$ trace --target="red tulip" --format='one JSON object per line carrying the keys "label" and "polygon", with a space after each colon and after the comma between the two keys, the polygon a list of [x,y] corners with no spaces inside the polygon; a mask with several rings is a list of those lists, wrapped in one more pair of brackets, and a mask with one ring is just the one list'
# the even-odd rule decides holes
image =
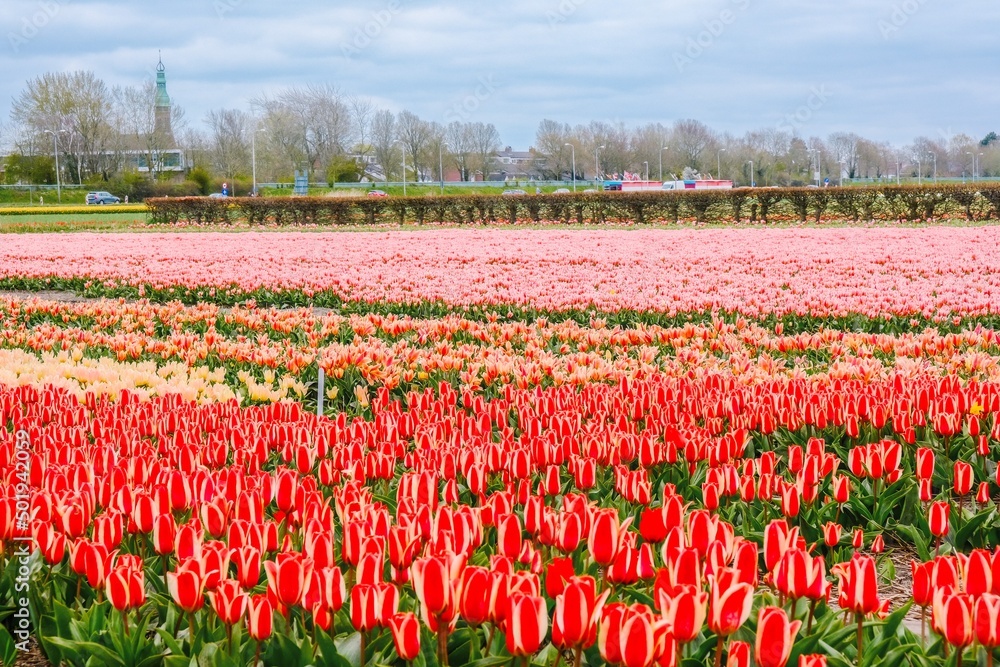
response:
{"label": "red tulip", "polygon": [[796,633],[801,625],[800,621],[790,621],[783,609],[775,607],[765,607],[760,609],[759,613],[755,646],[755,660],[757,667],[785,667],[790,656]]}
{"label": "red tulip", "polygon": [[604,605],[601,614],[601,619],[599,625],[599,636],[598,641],[600,656],[609,664],[616,665],[622,662],[621,630],[629,608],[623,603],[616,602]]}
{"label": "red tulip", "polygon": [[948,643],[960,649],[972,644],[974,638],[973,615],[974,602],[973,597],[965,594],[953,594],[944,589],[940,589],[935,592],[932,608],[932,624],[936,631],[943,636]]}
{"label": "red tulip", "polygon": [[411,567],[412,581],[413,587],[421,607],[421,614],[425,623],[433,632],[437,632],[439,621],[451,622],[456,617],[458,592],[456,588],[460,582],[465,563],[464,557],[453,555],[433,556],[416,559]]}
{"label": "red tulip", "polygon": [[841,539],[842,526],[839,523],[827,522],[823,527],[824,543],[829,547],[834,547],[838,545]]}
{"label": "red tulip", "polygon": [[808,654],[799,656],[798,667],[827,667],[827,656],[823,654]]}
{"label": "red tulip", "polygon": [[551,598],[555,598],[562,593],[568,580],[576,575],[572,559],[565,556],[565,558],[552,558],[545,567],[545,585],[546,595]]}
{"label": "red tulip", "polygon": [[508,514],[498,519],[496,524],[497,532],[497,553],[512,559],[517,559],[521,551],[523,542],[522,529],[521,523],[519,517],[514,514]]}
{"label": "red tulip", "polygon": [[665,517],[664,508],[645,508],[640,515],[639,530],[640,534],[645,541],[655,544],[659,544],[665,540],[669,530],[665,522]]}
{"label": "red tulip", "polygon": [[274,593],[278,601],[283,605],[291,607],[299,604],[311,580],[313,565],[311,560],[297,553],[279,553],[275,561],[268,561],[264,563],[268,584],[268,589]]}
{"label": "red tulip", "polygon": [[930,505],[928,516],[928,521],[931,534],[936,537],[941,538],[947,535],[949,531],[949,522],[950,506],[948,502],[944,501],[936,501]]}
{"label": "red tulip", "polygon": [[157,554],[163,556],[173,553],[175,546],[175,542],[177,530],[176,522],[171,514],[165,513],[156,517],[153,522],[152,533],[152,540],[154,549]]}
{"label": "red tulip", "polygon": [[66,548],[66,536],[56,531],[52,524],[36,524],[35,535],[35,541],[42,553],[45,560],[48,565],[55,565],[62,562],[65,556]]}
{"label": "red tulip", "polygon": [[694,640],[699,635],[707,617],[708,593],[693,587],[683,587],[672,595],[667,595],[665,591],[661,591],[658,602],[661,613],[669,621],[674,640],[683,644]]}
{"label": "red tulip", "polygon": [[985,593],[991,593],[993,586],[992,560],[988,551],[981,549],[975,549],[970,553],[964,568],[964,591],[974,597],[978,597]]}
{"label": "red tulip", "polygon": [[954,465],[954,492],[959,496],[965,496],[970,493],[973,480],[973,470],[971,464],[965,461],[956,461]]}
{"label": "red tulip", "polygon": [[489,620],[490,587],[490,571],[484,567],[471,566],[465,568],[462,574],[461,584],[459,588],[459,599],[458,603],[459,613],[464,620],[471,625],[477,626]]}
{"label": "red tulip", "polygon": [[765,527],[764,536],[764,551],[765,565],[768,572],[773,571],[777,565],[785,551],[797,542],[798,534],[798,528],[790,528],[785,520],[773,520]]}
{"label": "red tulip", "polygon": [[750,662],[751,648],[748,642],[742,641],[732,641],[729,645],[729,649],[727,661],[727,667],[750,667]]}
{"label": "red tulip", "polygon": [[992,649],[1000,646],[1000,596],[988,593],[981,596],[976,600],[974,616],[975,634],[979,643],[988,649]]}
{"label": "red tulip", "polygon": [[88,583],[93,589],[98,589],[104,586],[107,577],[113,565],[115,552],[110,552],[104,545],[90,542],[85,545],[84,552],[85,572]]}
{"label": "red tulip", "polygon": [[852,545],[855,549],[859,549],[863,548],[864,544],[864,534],[863,529],[857,528],[854,532],[852,541]]}
{"label": "red tulip", "polygon": [[248,632],[253,639],[258,642],[265,641],[271,636],[273,629],[273,608],[267,596],[262,594],[252,596],[248,602],[247,624]]}
{"label": "red tulip", "polygon": [[246,610],[248,602],[248,596],[242,591],[238,582],[231,579],[226,579],[221,582],[214,591],[207,594],[215,612],[226,625],[235,625],[241,620]]}
{"label": "red tulip", "polygon": [[146,599],[144,587],[144,575],[142,570],[119,566],[110,572],[105,582],[105,588],[108,599],[116,610],[121,611],[142,606]]}
{"label": "red tulip", "polygon": [[979,484],[976,499],[977,503],[982,504],[986,504],[990,502],[990,493],[989,482],[984,481]]}
{"label": "red tulip", "polygon": [[378,626],[379,614],[379,592],[375,585],[361,584],[353,587],[350,594],[351,601],[350,610],[351,623],[358,632],[367,632]]}
{"label": "red tulip", "polygon": [[620,630],[620,642],[622,657],[622,664],[626,667],[651,667],[664,651],[667,631],[667,622],[663,620],[657,620],[649,610],[644,608],[638,609],[634,606],[627,615]]}
{"label": "red tulip", "polygon": [[915,561],[911,561],[911,573],[912,587],[914,604],[921,607],[926,607],[931,605],[933,601],[933,594],[934,590],[933,581],[935,565],[935,561],[930,561],[922,563]]}
{"label": "red tulip", "polygon": [[556,596],[552,622],[552,641],[555,646],[564,649],[588,648],[596,641],[597,624],[610,591],[606,591],[599,596],[596,595],[596,585],[594,579],[588,576],[578,577],[574,576],[568,579],[561,595]]}
{"label": "red tulip", "polygon": [[925,447],[917,448],[916,455],[916,459],[915,474],[918,480],[929,480],[933,477],[935,462],[935,456],[932,449]]}
{"label": "red tulip", "polygon": [[396,651],[400,658],[407,662],[415,660],[420,651],[420,628],[418,620],[415,614],[410,612],[393,614],[388,620],[388,625],[391,631]]}
{"label": "red tulip", "polygon": [[261,553],[258,549],[252,546],[246,545],[240,548],[232,550],[231,561],[236,564],[237,575],[237,579],[242,587],[246,589],[250,589],[254,587],[259,583],[262,564]]}
{"label": "red tulip", "polygon": [[753,589],[750,585],[743,583],[731,583],[725,588],[719,585],[722,578],[718,573],[711,578],[710,597],[710,606],[708,616],[708,626],[717,636],[726,637],[738,630],[750,615],[753,599]]}
{"label": "red tulip", "polygon": [[841,475],[833,477],[833,493],[835,502],[839,504],[843,504],[848,502],[850,495],[850,491],[851,487],[849,478]]}
{"label": "red tulip", "polygon": [[204,580],[202,574],[202,567],[200,561],[189,559],[178,564],[176,572],[167,572],[166,577],[168,589],[174,602],[185,611],[191,613],[200,609],[204,603]]}
{"label": "red tulip", "polygon": [[593,560],[603,567],[607,567],[611,565],[621,547],[625,532],[631,519],[627,520],[623,523],[619,522],[617,510],[611,509],[600,509],[595,511],[588,540],[588,548]]}
{"label": "red tulip", "polygon": [[881,604],[878,598],[878,588],[875,561],[871,556],[855,553],[851,560],[846,563],[839,563],[833,569],[840,579],[838,603],[841,608],[865,615],[874,613],[880,610]]}
{"label": "red tulip", "polygon": [[545,638],[548,628],[548,618],[544,599],[537,596],[518,594],[512,594],[509,601],[509,610],[505,626],[506,645],[508,652],[515,656],[527,656],[535,654],[541,646]]}

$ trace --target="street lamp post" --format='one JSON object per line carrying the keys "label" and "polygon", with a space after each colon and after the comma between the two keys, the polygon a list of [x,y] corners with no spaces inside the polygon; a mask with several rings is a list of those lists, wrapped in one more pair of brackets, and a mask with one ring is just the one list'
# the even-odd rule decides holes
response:
{"label": "street lamp post", "polygon": [[978,166],[977,174],[978,174],[977,178],[982,176],[981,171],[982,171],[981,164],[981,158],[983,157],[984,153],[981,152],[977,155],[979,155]]}
{"label": "street lamp post", "polygon": [[932,152],[930,154],[933,159],[933,175],[934,183],[937,184],[938,180],[937,176],[936,157],[936,153]]}
{"label": "street lamp post", "polygon": [[659,152],[659,171],[661,184],[663,181],[663,174],[662,155],[663,151],[668,150],[669,147],[664,146]]}
{"label": "street lamp post", "polygon": [[61,202],[61,187],[57,140],[57,133],[50,130],[44,130],[44,132],[53,135],[55,170],[57,182],[57,197],[60,204]]}
{"label": "street lamp post", "polygon": [[649,181],[649,165],[648,161],[644,161],[645,169],[645,181]]}
{"label": "street lamp post", "polygon": [[914,158],[917,162],[918,166],[918,185],[922,185],[922,165],[921,160],[919,156],[915,156]]}
{"label": "street lamp post", "polygon": [[602,145],[595,149],[595,185],[600,177],[599,158],[599,151],[606,147]]}
{"label": "street lamp post", "polygon": [[252,196],[257,196],[257,179],[256,166],[255,143],[256,136],[258,132],[268,133],[265,129],[255,128],[252,135],[252,179],[253,183]]}
{"label": "street lamp post", "polygon": [[753,161],[751,160],[749,161],[750,169],[751,182],[750,186],[755,188],[754,174],[754,170]]}
{"label": "street lamp post", "polygon": [[725,152],[727,149],[722,147],[717,153],[717,173],[716,178],[721,180],[722,177],[721,172],[721,152]]}
{"label": "street lamp post", "polygon": [[573,175],[572,173],[573,187],[573,191],[576,192],[576,183],[575,160],[575,146],[570,143],[565,143],[565,146],[571,147],[572,155],[572,167]]}

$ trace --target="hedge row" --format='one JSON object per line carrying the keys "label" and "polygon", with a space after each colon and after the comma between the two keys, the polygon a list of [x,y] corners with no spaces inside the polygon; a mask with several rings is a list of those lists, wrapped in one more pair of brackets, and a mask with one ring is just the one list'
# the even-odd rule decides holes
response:
{"label": "hedge row", "polygon": [[825,217],[854,221],[893,220],[922,221],[946,218],[980,219],[1000,216],[1000,184],[890,186],[838,188],[740,188],[729,190],[624,193],[612,192],[508,196],[496,195],[461,195],[349,199],[333,198],[167,198],[147,200],[153,223],[227,223],[241,220],[251,224],[316,224],[331,225],[441,222],[462,224],[475,223],[562,222],[584,224],[677,222],[684,219],[705,222],[761,221],[766,222],[820,220]]}

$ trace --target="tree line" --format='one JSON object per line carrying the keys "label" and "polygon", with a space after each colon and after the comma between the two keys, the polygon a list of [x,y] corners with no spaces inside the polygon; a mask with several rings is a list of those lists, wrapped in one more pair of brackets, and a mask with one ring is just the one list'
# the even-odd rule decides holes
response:
{"label": "tree line", "polygon": [[[511,168],[496,161],[503,142],[494,124],[482,122],[442,122],[422,118],[408,110],[394,112],[328,84],[291,87],[252,98],[248,108],[212,109],[197,127],[189,123],[180,105],[172,105],[172,136],[157,133],[154,110],[156,88],[152,79],[140,86],[110,86],[90,71],[47,73],[29,81],[14,100],[9,124],[0,128],[0,146],[8,146],[4,177],[8,183],[54,183],[53,143],[57,143],[63,182],[92,183],[111,180],[131,168],[130,153],[145,152],[156,176],[154,154],[170,148],[183,150],[187,169],[199,169],[198,178],[248,178],[255,167],[259,181],[290,181],[296,170],[309,170],[313,181],[439,180],[441,168],[455,170],[462,180],[480,180]],[[630,172],[655,181],[695,173],[747,184],[787,186],[823,181],[958,178],[970,179],[1000,176],[1000,144],[993,132],[980,139],[964,134],[918,137],[904,147],[846,132],[804,138],[780,124],[736,135],[717,131],[693,118],[635,126],[598,121],[573,126],[546,118],[539,122],[529,160],[514,170],[518,177],[554,180],[608,178]]]}

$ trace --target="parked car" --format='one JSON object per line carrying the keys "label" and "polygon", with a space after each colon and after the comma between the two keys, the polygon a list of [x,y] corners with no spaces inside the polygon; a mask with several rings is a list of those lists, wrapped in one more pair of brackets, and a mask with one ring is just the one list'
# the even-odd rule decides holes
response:
{"label": "parked car", "polygon": [[507,196],[518,196],[527,194],[525,190],[521,189],[507,189],[502,192],[502,195]]}
{"label": "parked car", "polygon": [[559,188],[554,191],[554,194],[567,194],[571,191],[567,188]]}
{"label": "parked car", "polygon": [[229,197],[225,194],[218,192],[214,193],[210,193],[209,198],[225,198]]}
{"label": "parked car", "polygon": [[95,191],[87,193],[85,201],[87,205],[96,205],[115,204],[120,203],[121,200],[117,197],[105,191]]}
{"label": "parked car", "polygon": [[368,197],[373,198],[385,198],[389,196],[385,191],[376,189],[374,190],[370,190],[367,194]]}

